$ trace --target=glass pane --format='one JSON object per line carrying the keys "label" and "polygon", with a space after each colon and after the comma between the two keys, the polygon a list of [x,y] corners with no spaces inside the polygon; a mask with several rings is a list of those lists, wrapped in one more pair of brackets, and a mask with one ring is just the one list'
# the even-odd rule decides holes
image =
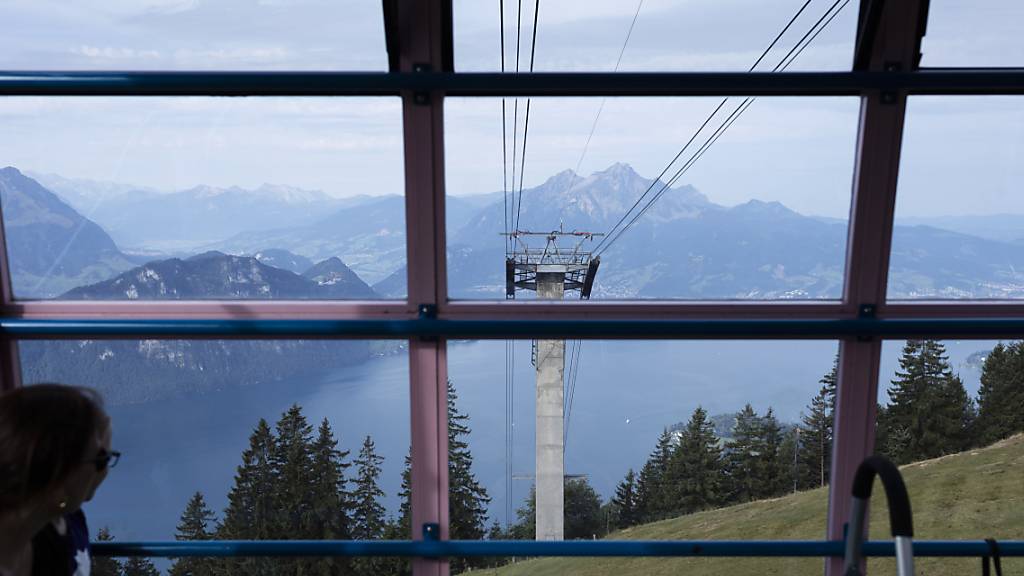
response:
{"label": "glass pane", "polygon": [[1024,136],[1024,115],[1020,99],[1005,97],[912,97],[908,102],[900,171],[888,289],[889,299],[1007,299],[1024,297],[1024,255],[1019,248],[1024,232],[1024,202],[1017,192],[1017,184],[1024,176],[1024,164],[1020,161]]}
{"label": "glass pane", "polygon": [[399,99],[264,98],[255,99],[179,98],[9,98],[0,103],[0,153],[7,168],[0,167],[0,190],[15,293],[17,298],[114,299],[359,299],[387,297],[371,287],[405,265],[405,233]]}
{"label": "glass pane", "polygon": [[[473,434],[467,436],[478,478],[490,497],[490,538],[535,539],[537,510],[546,510],[533,489],[538,475],[537,436],[546,431],[564,442],[564,459],[543,439],[552,462],[564,462],[564,538],[657,539],[819,539],[824,535],[828,492],[819,470],[828,468],[830,431],[832,370],[837,347],[835,342],[605,341],[478,342],[449,345],[449,375]],[[669,573],[721,573],[725,567],[751,568],[744,560],[580,559],[517,561],[509,573]],[[821,559],[778,559],[779,570],[820,574]],[[542,487],[545,476],[559,478],[556,471],[540,473]],[[546,409],[537,398],[551,399]]]}
{"label": "glass pane", "polygon": [[202,2],[198,0],[146,0],[134,3],[117,0],[92,0],[70,3],[57,0],[44,0],[29,2],[6,2],[0,5],[0,18],[7,26],[0,40],[0,70],[320,70],[327,69],[386,70],[387,64],[380,2],[365,1],[340,3],[327,0],[279,0]]}
{"label": "glass pane", "polygon": [[[900,464],[913,507],[915,539],[945,540],[1018,539],[1021,516],[1018,504],[1024,496],[1024,457],[1024,390],[1020,378],[1024,364],[1024,345],[1020,341],[938,341],[884,342],[879,387],[880,409],[876,449]],[[975,573],[978,569],[978,558],[919,559],[921,573],[952,574]],[[890,539],[885,498],[875,496],[870,527],[872,539]],[[874,570],[892,571],[892,561],[878,560]],[[1024,567],[1020,559],[1003,559],[1006,566]]]}
{"label": "glass pane", "polygon": [[[172,540],[181,535],[196,539],[198,533],[184,534],[177,528],[189,502],[200,493],[213,518],[206,526],[207,534],[224,539],[283,539],[408,538],[396,532],[400,515],[402,476],[409,447],[408,361],[403,341],[100,341],[22,341],[21,356],[25,383],[59,382],[93,387],[102,394],[113,425],[112,448],[123,454],[85,509],[94,539],[101,527],[121,541]],[[384,491],[372,500],[381,506],[377,533],[353,519],[351,496],[339,491],[353,492],[360,478]],[[316,522],[300,526],[261,507],[271,497],[274,511],[301,512],[310,500],[339,503],[342,514],[318,516]],[[331,487],[330,462],[343,466],[342,485]],[[373,482],[368,472],[372,454],[380,470]],[[328,431],[340,452],[328,459],[331,444]],[[247,480],[266,487],[256,495]],[[259,526],[269,526],[264,533],[253,532]],[[372,450],[364,448],[367,438],[373,442]]]}
{"label": "glass pane", "polygon": [[930,0],[927,32],[922,43],[922,66],[941,67],[1016,67],[1024,64],[1024,43],[1019,32],[1019,24],[1024,18],[1024,6],[1013,0],[987,0],[983,2],[975,2],[968,0]]}
{"label": "glass pane", "polygon": [[[593,298],[779,299],[838,299],[841,294],[858,104],[855,99],[825,98],[702,99],[544,99],[505,101],[505,161],[502,160],[502,101],[487,99],[449,99],[446,107],[449,264],[449,292],[456,298],[505,298],[507,231],[540,233],[519,237],[510,245],[516,253],[551,254],[556,247],[567,259],[575,258],[574,250],[601,258],[592,293]],[[595,237],[562,234],[549,247],[545,235],[551,231],[596,233]],[[528,278],[515,298],[534,297]],[[522,160],[524,130],[527,134],[525,169]],[[527,131],[524,118],[528,104],[530,117]],[[579,289],[566,297],[579,298]]]}
{"label": "glass pane", "polygon": [[[831,2],[806,6],[804,0],[774,0],[770,2],[653,0],[646,1],[580,0],[542,4],[536,17],[536,39],[533,43],[536,2],[504,2],[504,70],[515,71],[518,44],[519,70],[528,71],[532,54],[535,71],[686,71],[691,70],[748,71],[792,18],[797,18],[756,69],[770,71],[788,55],[800,53],[791,69],[842,70],[850,69],[857,16],[857,3]],[[458,0],[454,4],[456,69],[464,71],[497,71],[502,69],[502,15],[497,4]],[[807,50],[800,48],[810,40]]]}

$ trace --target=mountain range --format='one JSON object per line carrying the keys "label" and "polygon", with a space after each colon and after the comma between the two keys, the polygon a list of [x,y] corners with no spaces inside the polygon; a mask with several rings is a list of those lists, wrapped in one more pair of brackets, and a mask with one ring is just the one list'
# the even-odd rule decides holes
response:
{"label": "mountain range", "polygon": [[[256,191],[199,187],[175,194],[93,183],[63,197],[13,167],[0,169],[0,193],[14,289],[17,298],[112,299],[363,299],[403,297],[406,291],[404,202],[400,196],[366,197],[343,201],[292,188],[266,186]],[[838,299],[841,294],[847,222],[802,215],[779,203],[754,200],[733,207],[716,204],[690,185],[669,189],[655,207],[619,237],[607,242],[592,298]],[[86,373],[116,401],[143,401],[190,389],[210,389],[361,361],[395,346],[353,342],[143,341],[131,342],[25,342],[22,349],[29,378],[72,381]],[[1009,216],[1003,216],[985,237],[949,228],[984,228],[982,220],[950,217],[948,229],[922,224],[894,227],[889,293],[895,297],[1016,298],[1024,296],[1024,258]],[[600,232],[609,231],[645,190],[661,186],[622,163],[585,177],[566,170],[522,192],[518,228],[542,232],[553,230]],[[456,298],[503,298],[505,205],[500,192],[447,200],[449,292]],[[129,254],[103,226],[74,208],[91,200],[105,207],[95,211],[136,243]],[[186,242],[211,241],[186,253],[166,253],[161,249],[176,244],[190,230],[202,230]],[[580,243],[582,250],[592,249],[602,237]],[[299,206],[291,212],[277,213],[283,204]],[[75,180],[59,180],[59,187],[74,187]],[[148,242],[143,233],[151,227],[155,240]],[[145,383],[125,384],[144,373]]]}
{"label": "mountain range", "polygon": [[[382,297],[402,297],[405,293],[405,205],[400,195],[336,200],[320,192],[268,185],[253,191],[199,187],[173,193],[45,176],[63,190],[79,189],[62,193],[67,202],[11,167],[2,182],[12,252],[16,283],[23,297],[53,297],[76,285],[110,278],[145,260],[155,259],[161,246],[182,242],[188,230],[181,221],[205,230],[199,237],[186,236],[189,243],[217,238],[179,256],[214,250],[227,254],[252,257],[266,265],[301,274],[317,262],[336,258]],[[601,252],[602,264],[594,289],[594,298],[836,299],[840,298],[847,230],[845,221],[802,215],[779,203],[754,200],[735,206],[717,205],[693,187],[684,185],[667,190],[655,206]],[[1001,215],[920,220],[894,227],[889,293],[898,298],[935,297],[1013,298],[1024,295],[1023,261],[1013,224],[1024,226],[1024,216]],[[523,192],[518,228],[542,232],[555,229],[607,232],[646,190],[663,186],[620,163],[586,177],[566,170]],[[455,298],[497,298],[504,288],[504,204],[500,192],[447,199],[449,290]],[[103,209],[91,214],[117,214],[119,219],[94,222],[73,210],[71,197],[78,204],[98,200]],[[148,251],[149,256],[119,252],[112,236],[105,233],[108,225],[137,240],[133,248]],[[43,221],[64,221],[64,234],[42,226]],[[58,258],[69,243],[71,229],[78,230],[73,250]],[[585,251],[600,243],[599,238],[579,245]],[[207,297],[230,297],[221,292]],[[148,232],[157,239],[145,241]]]}

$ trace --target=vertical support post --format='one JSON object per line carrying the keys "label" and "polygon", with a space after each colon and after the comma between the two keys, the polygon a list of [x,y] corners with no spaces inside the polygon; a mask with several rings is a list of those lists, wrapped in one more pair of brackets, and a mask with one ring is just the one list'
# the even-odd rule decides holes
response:
{"label": "vertical support post", "polygon": [[[846,261],[844,302],[850,311],[863,315],[877,314],[885,305],[901,143],[907,96],[905,92],[874,91],[862,96]],[[840,343],[838,383],[835,412],[827,530],[827,539],[842,539],[849,519],[853,477],[859,463],[874,451],[876,408],[882,340],[877,339],[846,339]],[[917,65],[926,0],[881,3],[864,0],[861,12],[861,27],[858,60],[872,71],[913,70]],[[826,575],[841,576],[842,558],[826,559]],[[880,18],[869,17],[873,10],[881,9]],[[879,27],[874,31],[864,29],[875,24]]]}
{"label": "vertical support post", "polygon": [[[16,340],[0,335],[0,391],[8,390],[21,385],[21,371],[18,344]],[[2,205],[0,205],[0,313],[5,317],[13,316],[14,298],[9,263]]]}
{"label": "vertical support post", "polygon": [[[443,94],[403,91],[402,100],[406,206],[408,290],[409,302],[428,314],[446,300],[444,149],[443,142]],[[436,523],[440,529],[439,540],[449,539],[446,342],[442,339],[416,339],[410,341],[411,477],[411,539],[422,540],[424,523]],[[418,2],[400,2],[397,6],[398,61],[401,72],[411,73],[445,69],[445,36],[451,29],[443,20],[451,15],[444,0],[426,0]],[[450,571],[447,558],[413,558],[412,566],[414,575],[446,576]]]}
{"label": "vertical support post", "polygon": [[[535,457],[536,497],[536,516],[535,537],[537,541],[552,540],[561,541],[564,537],[564,377],[565,340],[539,340],[537,348],[536,375],[536,453]],[[537,272],[537,294],[539,299],[561,300],[564,294],[565,272]]]}

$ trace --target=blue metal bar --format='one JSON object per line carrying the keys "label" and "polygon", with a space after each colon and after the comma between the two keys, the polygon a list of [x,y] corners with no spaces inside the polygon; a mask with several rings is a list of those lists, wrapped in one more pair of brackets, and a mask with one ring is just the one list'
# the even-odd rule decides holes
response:
{"label": "blue metal bar", "polygon": [[487,73],[279,72],[247,72],[17,71],[0,71],[0,96],[398,96],[403,91],[442,91],[451,96],[797,96],[856,96],[867,90],[906,90],[913,94],[1024,94],[1024,69],[927,69],[910,72],[738,72],[584,73],[574,72],[514,74]]}
{"label": "blue metal bar", "polygon": [[[647,541],[583,540],[558,542],[548,541],[424,541],[222,541],[168,542],[97,542],[92,544],[92,553],[98,556],[201,557],[274,556],[364,556],[475,557],[484,556],[507,557],[824,557],[842,557],[844,541]],[[991,553],[985,541],[914,541],[914,556],[945,557],[979,557]],[[875,557],[895,556],[895,549],[892,541],[874,541],[864,543],[864,555]],[[1024,541],[999,541],[1001,555],[1008,557],[1024,557]]]}
{"label": "blue metal bar", "polygon": [[687,319],[665,320],[452,320],[425,318],[398,320],[259,320],[149,319],[115,320],[95,319],[69,320],[0,318],[0,337],[24,339],[131,338],[242,338],[265,339],[330,338],[402,338],[429,337],[493,339],[518,338],[625,339],[789,339],[828,339],[848,337],[879,337],[896,339],[931,336],[977,338],[1019,337],[1024,334],[1024,318],[842,319],[748,319],[726,320]]}

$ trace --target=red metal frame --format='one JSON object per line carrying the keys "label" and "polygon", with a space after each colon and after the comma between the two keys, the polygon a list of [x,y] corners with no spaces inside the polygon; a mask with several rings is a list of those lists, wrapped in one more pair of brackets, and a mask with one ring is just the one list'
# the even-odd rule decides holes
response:
{"label": "red metal frame", "polygon": [[[855,166],[845,275],[844,302],[867,314],[876,314],[886,309],[886,294],[902,136],[907,93],[875,92],[862,97]],[[882,340],[844,340],[840,347],[827,527],[827,539],[842,539],[850,514],[852,484],[856,468],[862,460],[874,452],[876,409]],[[882,11],[877,31],[870,31],[874,45],[864,47],[870,51],[869,69],[878,72],[916,69],[920,39],[918,38],[922,0],[876,4]],[[827,576],[839,576],[842,572],[842,558],[829,558],[825,563]],[[863,3],[861,14],[865,14],[870,4]]]}
{"label": "red metal frame", "polygon": [[[413,318],[422,313],[421,307],[443,319],[621,319],[852,318],[864,313],[862,305],[872,305],[871,313],[881,318],[1024,318],[1024,302],[885,301],[906,93],[873,93],[862,99],[842,301],[589,301],[585,302],[497,301],[447,301],[446,273],[443,94],[402,92],[405,165],[407,246],[409,298],[405,301],[271,301],[82,302],[14,301],[5,248],[0,250],[0,313],[7,317],[44,319],[129,317],[235,319],[396,319]],[[412,463],[412,538],[423,538],[418,527],[428,522],[440,524],[442,540],[448,538],[446,347],[445,340],[412,340],[409,347]],[[849,514],[850,483],[857,464],[873,450],[881,341],[841,341],[827,537],[840,540]],[[397,23],[400,71],[413,72],[444,69],[444,0],[399,3]],[[912,70],[916,64],[918,15],[925,0],[886,3],[870,58],[870,70]],[[2,339],[0,343],[0,389],[21,383],[16,340]],[[449,573],[447,560],[416,559],[413,573],[439,576]],[[840,561],[826,561],[828,575],[839,575]],[[0,217],[0,247],[6,246]]]}
{"label": "red metal frame", "polygon": [[[21,385],[21,372],[17,341],[9,338],[0,338],[0,392]],[[8,310],[13,300],[13,291],[7,252],[2,207],[0,207],[0,306],[4,312]]]}
{"label": "red metal frame", "polygon": [[[434,310],[446,298],[445,205],[443,121],[443,96],[438,93],[417,94],[403,91],[402,100],[404,132],[408,277],[408,302]],[[440,528],[439,539],[448,540],[447,360],[445,340],[410,340],[411,464],[411,521],[413,539],[423,539],[422,525],[435,522]],[[425,0],[420,2],[401,2],[398,6],[399,67],[402,72],[419,72],[444,69],[444,0]],[[412,562],[415,575],[445,576],[450,572],[448,559],[415,558]]]}

